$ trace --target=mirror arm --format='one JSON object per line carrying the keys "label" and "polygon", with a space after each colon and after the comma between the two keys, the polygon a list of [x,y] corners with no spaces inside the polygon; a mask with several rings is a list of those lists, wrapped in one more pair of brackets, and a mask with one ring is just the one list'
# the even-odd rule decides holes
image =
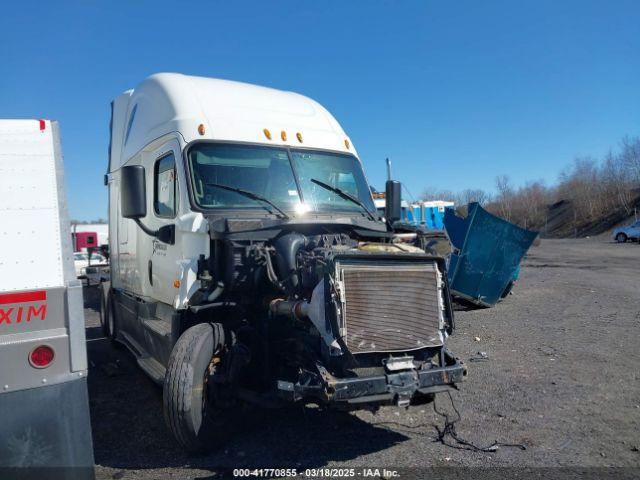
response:
{"label": "mirror arm", "polygon": [[168,225],[161,228],[157,230],[151,230],[141,222],[139,218],[133,218],[134,222],[139,226],[141,230],[150,236],[156,238],[162,242],[172,245],[175,244],[175,225]]}
{"label": "mirror arm", "polygon": [[133,218],[134,221],[140,228],[142,230],[147,234],[153,237],[157,237],[158,235],[158,231],[156,230],[152,230],[147,227],[141,222],[139,218]]}

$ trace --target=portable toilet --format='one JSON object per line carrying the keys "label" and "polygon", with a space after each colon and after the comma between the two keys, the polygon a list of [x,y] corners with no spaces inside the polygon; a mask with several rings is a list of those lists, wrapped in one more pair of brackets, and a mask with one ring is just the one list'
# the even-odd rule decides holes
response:
{"label": "portable toilet", "polygon": [[429,230],[444,230],[444,224],[443,222],[446,209],[454,209],[454,202],[438,200],[436,201],[426,201],[417,203],[412,205],[416,224],[424,227]]}

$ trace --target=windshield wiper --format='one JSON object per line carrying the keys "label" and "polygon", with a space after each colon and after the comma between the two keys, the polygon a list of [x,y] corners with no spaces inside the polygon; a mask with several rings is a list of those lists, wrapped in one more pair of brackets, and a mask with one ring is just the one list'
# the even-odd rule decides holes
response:
{"label": "windshield wiper", "polygon": [[[215,187],[229,191],[235,192],[248,198],[258,201],[263,202],[269,205],[279,212],[284,219],[289,219],[290,217],[280,208],[268,199],[257,194],[246,190],[221,184],[213,183],[205,183],[206,186],[210,186]],[[273,213],[270,209],[265,207],[269,212],[273,214]]]}
{"label": "windshield wiper", "polygon": [[310,179],[310,181],[324,188],[337,194],[341,197],[361,207],[365,211],[367,215],[374,222],[378,220],[374,216],[366,207],[360,200],[348,193],[336,187],[334,187],[316,179]]}

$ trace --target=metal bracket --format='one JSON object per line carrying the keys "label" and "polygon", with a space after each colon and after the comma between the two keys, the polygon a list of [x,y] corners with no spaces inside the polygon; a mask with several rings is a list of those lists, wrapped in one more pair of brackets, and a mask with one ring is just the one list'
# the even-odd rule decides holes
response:
{"label": "metal bracket", "polygon": [[408,407],[414,393],[419,387],[419,378],[416,370],[411,370],[397,373],[387,376],[388,381],[387,390],[395,395],[394,398],[396,405],[400,407]]}

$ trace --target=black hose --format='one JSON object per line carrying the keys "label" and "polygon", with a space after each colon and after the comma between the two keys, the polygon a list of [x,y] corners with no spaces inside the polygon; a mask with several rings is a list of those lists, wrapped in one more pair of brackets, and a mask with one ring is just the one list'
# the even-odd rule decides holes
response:
{"label": "black hose", "polygon": [[288,278],[291,287],[294,289],[299,285],[299,279],[296,271],[296,255],[299,249],[306,244],[308,238],[303,235],[298,233],[290,233],[277,238],[274,242],[275,249],[276,247],[278,267],[280,274]]}

